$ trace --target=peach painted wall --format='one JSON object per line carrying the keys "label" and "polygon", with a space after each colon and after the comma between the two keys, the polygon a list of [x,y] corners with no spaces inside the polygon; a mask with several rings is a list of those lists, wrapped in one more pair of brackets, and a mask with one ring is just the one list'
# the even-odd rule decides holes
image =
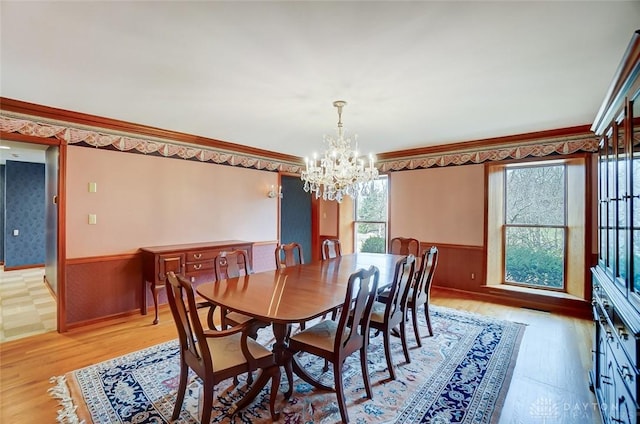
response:
{"label": "peach painted wall", "polygon": [[416,238],[421,241],[476,246],[483,246],[484,218],[484,200],[485,194],[483,165],[465,165],[450,167],[396,172],[390,173],[390,237],[402,236]]}
{"label": "peach painted wall", "polygon": [[[278,184],[277,173],[206,163],[74,146],[69,146],[67,172],[67,224],[66,240],[67,258],[74,258],[137,252],[139,247],[184,243],[223,240],[271,241],[277,239],[277,201],[267,197],[268,187]],[[88,225],[88,214],[97,215],[97,225]],[[88,186],[91,181],[97,183],[97,192],[89,193]]]}
{"label": "peach painted wall", "polygon": [[320,216],[319,229],[320,235],[332,236],[334,237],[338,236],[338,203],[333,201],[328,201],[320,200],[319,205],[319,212]]}

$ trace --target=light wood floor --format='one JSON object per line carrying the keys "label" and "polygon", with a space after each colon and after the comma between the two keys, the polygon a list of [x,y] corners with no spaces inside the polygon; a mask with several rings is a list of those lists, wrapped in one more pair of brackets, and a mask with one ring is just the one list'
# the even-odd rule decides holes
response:
{"label": "light wood floor", "polygon": [[56,330],[56,303],[48,287],[43,280],[44,268],[35,268],[10,271],[4,271],[4,267],[0,265],[0,342],[12,340]]}
{"label": "light wood floor", "polygon": [[[470,296],[453,292],[436,290],[433,294],[433,304],[459,309],[527,324],[510,388],[501,413],[500,424],[533,423],[591,424],[600,422],[593,394],[589,391],[587,375],[591,361],[592,322],[558,315],[473,300]],[[60,334],[53,332],[0,344],[0,423],[54,423],[58,404],[47,393],[50,377],[62,375],[67,372],[175,338],[176,332],[169,309],[165,307],[160,312],[160,323],[156,326],[151,325],[152,316],[132,316]]]}

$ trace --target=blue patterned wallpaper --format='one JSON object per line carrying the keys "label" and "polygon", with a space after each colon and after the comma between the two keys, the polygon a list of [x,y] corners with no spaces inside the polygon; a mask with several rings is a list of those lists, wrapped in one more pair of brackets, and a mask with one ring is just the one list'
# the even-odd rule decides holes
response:
{"label": "blue patterned wallpaper", "polygon": [[[5,241],[4,252],[5,267],[41,264],[45,264],[45,165],[41,163],[34,163],[7,161],[5,168],[5,226],[4,237]],[[19,230],[19,236],[12,236],[14,228]]]}
{"label": "blue patterned wallpaper", "polygon": [[303,187],[304,183],[299,177],[287,176],[282,176],[281,179],[283,197],[281,201],[281,243],[285,244],[293,242],[299,243],[302,247],[305,263],[311,263],[311,194],[304,191]]}

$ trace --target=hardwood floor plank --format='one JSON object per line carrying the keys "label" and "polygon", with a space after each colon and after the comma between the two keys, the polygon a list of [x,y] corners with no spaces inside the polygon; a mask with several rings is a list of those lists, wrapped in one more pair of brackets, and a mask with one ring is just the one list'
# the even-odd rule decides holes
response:
{"label": "hardwood floor plank", "polygon": [[[591,321],[474,300],[471,295],[435,288],[432,294],[433,304],[527,324],[510,388],[501,413],[500,424],[543,422],[544,414],[555,414],[556,422],[572,424],[593,424],[601,422],[595,406],[595,398],[588,388],[588,371],[590,367],[593,325]],[[0,423],[50,423],[56,421],[57,402],[46,393],[51,386],[50,377],[63,375],[67,372],[176,338],[176,332],[169,309],[165,306],[160,308],[160,324],[152,326],[153,316],[131,316],[74,330],[64,334],[48,333],[0,344]]]}

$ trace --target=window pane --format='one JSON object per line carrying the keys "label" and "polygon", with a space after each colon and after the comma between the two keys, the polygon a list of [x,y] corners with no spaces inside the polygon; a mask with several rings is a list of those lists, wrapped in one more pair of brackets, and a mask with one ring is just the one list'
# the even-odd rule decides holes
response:
{"label": "window pane", "polygon": [[541,287],[562,289],[564,285],[564,250],[565,242],[564,229],[558,228],[540,227],[536,228],[515,226],[506,228],[505,264],[505,281]]}
{"label": "window pane", "polygon": [[387,179],[386,176],[377,179],[373,181],[373,188],[369,194],[365,195],[358,195],[356,202],[356,221],[387,221]]}
{"label": "window pane", "polygon": [[506,176],[506,224],[559,225],[564,225],[565,219],[565,174],[563,165],[550,166],[528,167],[507,169]]}
{"label": "window pane", "polygon": [[374,180],[372,190],[367,194],[361,194],[356,198],[355,205],[355,252],[361,252],[382,253],[386,252],[388,196],[388,180],[387,176],[380,176],[378,179]]}
{"label": "window pane", "polygon": [[356,252],[382,253],[386,253],[386,223],[362,223],[356,222],[356,241]]}

